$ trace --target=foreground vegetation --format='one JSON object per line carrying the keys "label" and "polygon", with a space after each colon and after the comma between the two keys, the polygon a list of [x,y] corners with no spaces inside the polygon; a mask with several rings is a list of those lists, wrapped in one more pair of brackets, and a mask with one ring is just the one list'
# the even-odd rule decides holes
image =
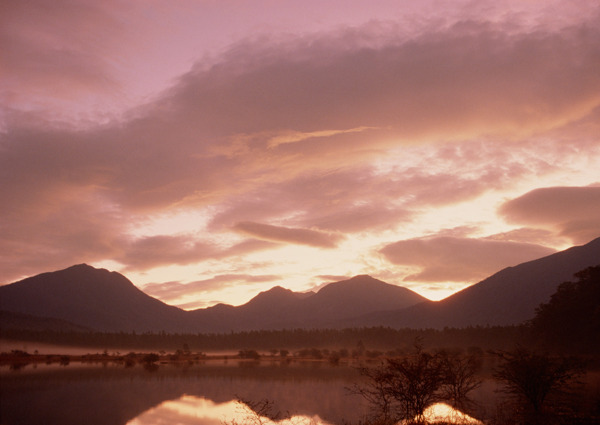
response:
{"label": "foreground vegetation", "polygon": [[[386,359],[377,366],[362,367],[360,372],[367,379],[354,385],[352,391],[364,397],[371,407],[371,413],[366,422],[379,425],[408,424],[426,424],[425,410],[436,403],[445,403],[457,411],[477,418],[482,416],[477,404],[469,395],[482,384],[481,357],[473,354],[449,352],[443,350],[427,351],[420,344],[416,344],[412,352],[399,357]],[[542,353],[520,347],[510,350],[490,353],[496,358],[491,377],[498,384],[501,394],[498,412],[485,418],[485,423],[494,425],[521,424],[535,425],[560,424],[600,424],[600,394],[590,395],[589,391],[594,389],[598,382],[585,386],[579,379],[588,373],[586,362],[580,358]]]}
{"label": "foreground vegetation", "polygon": [[[497,415],[486,418],[486,424],[509,425],[600,424],[600,397],[597,374],[586,386],[580,378],[597,373],[600,350],[600,265],[577,272],[575,281],[562,283],[548,303],[540,305],[534,318],[523,326],[523,335],[528,339],[519,341],[522,345],[512,349],[489,351],[498,360],[492,369],[492,378],[499,383],[503,397]],[[354,388],[355,392],[362,395],[371,405],[373,414],[369,421],[379,425],[396,424],[399,420],[416,424],[426,423],[423,413],[427,406],[442,401],[464,412],[476,411],[469,394],[479,385],[478,358],[472,354],[458,353],[452,354],[443,350],[427,351],[418,343],[412,352],[399,357],[387,359],[377,367],[363,368],[360,372],[368,379]]]}

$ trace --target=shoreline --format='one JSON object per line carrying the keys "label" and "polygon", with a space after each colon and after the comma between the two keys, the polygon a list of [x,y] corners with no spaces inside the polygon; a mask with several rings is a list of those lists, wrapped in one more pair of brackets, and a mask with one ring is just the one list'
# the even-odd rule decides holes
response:
{"label": "shoreline", "polygon": [[236,354],[232,355],[195,353],[183,354],[176,354],[170,353],[160,354],[153,352],[132,352],[125,354],[91,353],[80,355],[58,354],[48,354],[40,353],[32,354],[14,349],[12,353],[0,352],[0,367],[8,366],[12,369],[18,369],[30,365],[48,364],[46,365],[56,364],[66,366],[70,364],[114,364],[129,367],[140,365],[146,367],[164,365],[187,365],[202,364],[206,362],[227,362],[231,361],[250,364],[263,363],[278,363],[282,364],[301,363],[317,363],[341,365],[348,365],[356,362],[372,360],[373,359],[364,359],[346,358],[334,363],[328,359],[322,358],[288,356],[284,357],[267,355],[254,358],[246,358]]}

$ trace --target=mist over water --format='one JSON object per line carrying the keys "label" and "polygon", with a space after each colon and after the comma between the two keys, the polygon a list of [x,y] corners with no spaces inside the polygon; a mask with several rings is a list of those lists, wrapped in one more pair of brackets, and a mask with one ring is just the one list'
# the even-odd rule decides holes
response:
{"label": "mist over water", "polygon": [[[21,350],[30,353],[38,352],[50,355],[83,355],[91,353],[102,353],[106,349],[102,347],[85,347],[51,344],[41,342],[5,340],[0,339],[0,352],[9,352],[15,350]],[[117,349],[111,348],[109,352],[126,352],[131,351],[128,349]]]}

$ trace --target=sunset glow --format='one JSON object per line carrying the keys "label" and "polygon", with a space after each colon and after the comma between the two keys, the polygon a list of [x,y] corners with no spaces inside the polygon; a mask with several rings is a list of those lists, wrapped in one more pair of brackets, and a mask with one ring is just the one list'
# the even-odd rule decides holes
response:
{"label": "sunset glow", "polygon": [[600,9],[596,1],[455,1],[241,1],[31,1],[4,2],[0,8],[0,255],[0,283],[5,284],[36,274],[83,263],[120,272],[151,296],[188,310],[224,303],[239,305],[277,284],[295,291],[312,291],[324,283],[364,274],[411,289],[437,301],[502,269],[600,237]]}

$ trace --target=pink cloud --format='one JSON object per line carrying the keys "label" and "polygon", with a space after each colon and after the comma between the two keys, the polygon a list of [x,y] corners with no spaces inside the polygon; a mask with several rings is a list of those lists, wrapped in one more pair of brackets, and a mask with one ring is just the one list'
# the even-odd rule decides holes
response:
{"label": "pink cloud", "polygon": [[401,223],[410,221],[413,214],[405,209],[399,208],[388,205],[383,201],[373,203],[366,205],[349,205],[345,207],[342,206],[335,211],[327,215],[320,215],[315,211],[311,211],[307,218],[306,223],[317,228],[350,233],[368,230],[375,230],[389,228]]}
{"label": "pink cloud", "polygon": [[[385,170],[363,164],[326,171],[318,170],[279,181],[269,182],[257,182],[253,189],[240,194],[234,194],[222,204],[211,221],[210,228],[218,230],[229,227],[240,221],[265,222],[276,220],[289,227],[315,228],[327,231],[337,231],[346,233],[383,230],[411,222],[422,208],[445,206],[474,199],[487,192],[508,189],[523,177],[543,175],[557,170],[548,166],[549,162],[556,163],[559,155],[564,159],[576,154],[567,152],[553,153],[561,147],[551,143],[545,143],[543,156],[535,150],[536,142],[515,144],[521,155],[508,155],[505,148],[493,141],[485,142],[473,142],[451,143],[437,149],[425,148],[411,150],[397,154],[397,164],[392,156],[389,160],[398,165]],[[281,170],[280,179],[285,171]],[[287,217],[282,223],[281,217]]]}
{"label": "pink cloud", "polygon": [[[277,182],[322,169],[333,169],[362,162],[378,153],[379,149],[409,138],[432,137],[433,128],[442,140],[498,132],[503,133],[518,123],[519,133],[524,128],[546,129],[544,122],[566,122],[591,109],[589,95],[598,91],[600,79],[596,78],[594,57],[586,47],[595,42],[576,32],[559,37],[552,34],[502,36],[485,25],[466,28],[452,28],[442,33],[416,38],[412,42],[371,47],[322,43],[282,45],[243,45],[212,68],[195,70],[187,75],[163,98],[140,111],[139,117],[126,123],[91,132],[49,132],[42,128],[35,133],[12,126],[7,136],[13,140],[20,139],[21,148],[11,146],[17,160],[32,163],[33,152],[46,151],[45,156],[39,155],[38,172],[28,165],[27,172],[51,174],[51,182],[67,168],[74,182],[90,179],[124,207],[149,210],[175,205],[218,202],[220,193],[243,193],[266,181]],[[282,144],[269,150],[268,142],[279,132],[333,132],[330,136]],[[346,133],[358,123],[381,129]],[[22,188],[32,179],[22,179],[22,171],[12,174]],[[533,73],[537,84],[523,93],[520,87],[532,80]],[[556,60],[563,50],[574,57],[573,61]],[[239,134],[255,135],[236,145]],[[494,63],[515,64],[489,70]],[[537,59],[530,64],[521,62],[523,56]],[[533,116],[522,109],[541,111]],[[557,105],[550,109],[531,105]],[[566,82],[566,86],[554,83],[556,79]],[[445,70],[439,76],[432,69]],[[461,55],[446,57],[457,50]],[[495,48],[486,50],[486,42]]]}
{"label": "pink cloud", "polygon": [[264,239],[268,241],[272,241],[306,245],[322,248],[334,248],[341,241],[342,236],[310,229],[292,228],[264,224],[251,222],[239,222],[233,228],[238,231],[260,239]]}
{"label": "pink cloud", "polygon": [[[228,274],[224,275],[219,275],[212,278],[203,280],[186,283],[176,282],[176,281],[160,283],[152,283],[144,286],[144,291],[150,295],[166,301],[172,301],[184,296],[205,294],[218,291],[229,286],[238,285],[249,285],[257,283],[273,282],[281,279],[281,276],[269,275]],[[193,306],[198,306],[202,302],[196,301]],[[190,303],[187,307],[192,306]]]}
{"label": "pink cloud", "polygon": [[536,189],[510,201],[505,202],[499,209],[499,213],[509,222],[528,225],[533,227],[546,226],[556,230],[560,235],[570,238],[574,243],[586,243],[600,235],[600,185],[594,185],[583,187],[553,187]]}
{"label": "pink cloud", "polygon": [[430,282],[442,281],[473,282],[486,277],[506,267],[515,265],[551,254],[554,250],[539,245],[515,242],[509,242],[486,239],[478,239],[451,237],[432,237],[412,239],[395,242],[384,247],[380,251],[388,261],[397,265],[416,266],[421,268],[421,272],[406,277],[407,280]]}
{"label": "pink cloud", "polygon": [[285,224],[293,227],[316,228],[325,231],[350,232],[390,227],[390,223],[396,223],[410,219],[410,212],[403,208],[393,204],[389,176],[375,176],[370,168],[364,166],[353,169],[342,169],[329,172],[303,175],[274,184],[259,184],[254,190],[232,197],[222,204],[223,209],[215,215],[211,223],[211,228],[218,229],[231,226],[240,221],[252,221],[257,222],[275,220],[282,216],[294,215],[294,218],[286,220]]}
{"label": "pink cloud", "polygon": [[549,230],[534,228],[521,228],[513,230],[488,236],[485,239],[500,241],[528,243],[537,245],[556,246],[563,246],[569,243],[564,237],[556,235],[556,233]]}
{"label": "pink cloud", "polygon": [[[596,66],[593,29],[589,26],[587,36],[578,30],[561,34],[523,33],[507,35],[490,25],[467,22],[437,33],[421,35],[406,43],[399,43],[390,35],[388,44],[375,48],[351,41],[330,43],[320,38],[310,43],[270,43],[262,39],[256,44],[250,42],[236,46],[221,64],[208,70],[201,68],[187,75],[173,91],[173,99],[189,110],[194,109],[212,123],[211,128],[246,134],[283,129],[308,132],[326,130],[356,128],[356,125],[391,129],[381,136],[411,137],[459,135],[464,138],[469,135],[546,130],[588,113],[598,101],[589,89],[600,84],[595,72]],[[304,151],[327,151],[338,143],[315,140],[301,144]],[[298,149],[293,145],[280,145],[281,149]],[[575,77],[586,75],[585,82]],[[220,111],[230,111],[227,116]]]}
{"label": "pink cloud", "polygon": [[[205,258],[222,258],[290,242],[333,248],[343,237],[336,233],[387,230],[414,219],[421,209],[466,201],[489,191],[509,188],[522,177],[552,172],[585,153],[594,162],[598,155],[579,135],[595,136],[600,87],[597,19],[593,18],[555,33],[542,27],[536,32],[471,21],[413,34],[409,39],[396,33],[398,27],[372,24],[362,27],[283,40],[273,37],[244,40],[210,62],[200,62],[159,98],[134,111],[120,122],[78,131],[55,127],[52,115],[8,112],[0,143],[0,246],[7,254],[0,262],[6,277],[84,261],[119,259],[129,267],[141,269],[167,263],[187,264]],[[76,33],[112,28],[114,15],[92,1],[79,6],[64,2],[25,24],[25,34],[38,28],[42,38],[29,45],[13,15],[9,26],[0,25],[4,45],[19,41],[7,50],[12,76],[22,71],[22,79],[10,85],[9,102],[24,87],[23,99],[34,102],[30,90],[49,90],[69,78],[68,97],[84,85],[92,97],[114,84],[103,51],[118,45],[120,30],[85,56],[89,41],[75,39],[62,18],[52,23],[59,11],[77,18]],[[131,240],[126,226],[147,215],[207,205],[217,210],[208,231],[224,231],[239,222],[238,229],[261,239],[220,250],[188,236],[162,236]],[[562,231],[580,240],[597,226],[592,216],[563,225]],[[40,55],[40,72],[32,68],[32,58],[45,47],[44,34],[57,32],[56,39],[45,40],[65,49],[62,56]],[[390,155],[388,149],[400,147],[397,165],[383,171],[369,161]],[[526,220],[507,207],[507,219]],[[560,142],[545,142],[546,135],[556,136]],[[514,211],[535,210],[519,206]],[[534,133],[538,139],[525,140]]]}
{"label": "pink cloud", "polygon": [[199,240],[189,235],[159,235],[132,239],[122,244],[121,253],[113,258],[126,266],[126,270],[144,270],[156,267],[174,264],[183,265],[192,264],[211,259],[223,259],[241,256],[253,252],[271,249],[278,245],[267,241],[252,239],[248,239],[227,247],[222,247],[206,241]]}
{"label": "pink cloud", "polygon": [[[30,208],[14,208],[14,204],[4,209],[0,216],[0,283],[6,283],[36,273],[64,268],[77,263],[86,262],[91,263],[118,255],[124,241],[123,237],[124,225],[121,214],[104,205],[102,200],[84,191],[74,191],[71,195],[62,194],[40,200],[30,199]],[[14,203],[19,203],[19,197],[14,197]]]}
{"label": "pink cloud", "polygon": [[58,0],[50,4],[44,1],[34,0],[21,2],[4,2],[0,10],[0,49],[3,53],[2,67],[4,83],[3,97],[11,110],[40,112],[38,119],[48,118],[66,123],[70,118],[69,126],[76,126],[75,121],[91,118],[92,112],[99,107],[105,112],[111,110],[114,103],[122,99],[123,85],[113,76],[116,68],[109,55],[119,55],[120,46],[119,41],[127,32],[121,20],[114,12],[119,9],[117,1],[109,0],[103,2]]}
{"label": "pink cloud", "polygon": [[213,257],[218,251],[216,247],[212,245],[194,240],[188,236],[179,236],[161,235],[138,238],[132,241],[126,246],[122,255],[117,257],[116,260],[126,265],[128,270],[134,270],[147,269],[163,265],[175,264],[184,265],[197,262],[201,260]]}
{"label": "pink cloud", "polygon": [[271,249],[276,247],[279,245],[276,243],[255,239],[247,239],[243,241],[225,249],[220,252],[217,258],[225,258],[239,256],[252,252],[253,252]]}
{"label": "pink cloud", "polygon": [[[216,202],[216,213],[208,230],[223,231],[242,221],[261,222],[276,221],[286,227],[349,233],[393,228],[418,217],[418,208],[446,205],[474,198],[487,191],[506,188],[524,176],[541,175],[548,171],[546,164],[579,155],[578,151],[561,150],[564,145],[546,143],[542,155],[532,148],[537,144],[520,144],[523,155],[515,158],[501,157],[505,149],[491,142],[472,145],[466,143],[448,144],[439,152],[425,148],[410,157],[398,157],[399,164],[385,173],[368,166],[346,168],[285,179],[285,173],[281,169],[278,183],[258,181],[250,190],[240,191],[225,168],[219,171],[219,179],[204,181],[206,196]],[[60,138],[61,131],[44,140],[42,133],[25,134],[13,145],[7,144],[0,159],[3,189],[0,195],[5,206],[0,212],[6,230],[1,233],[5,251],[15,254],[5,256],[5,281],[41,270],[53,269],[84,261],[92,262],[111,257],[137,269],[170,261],[181,262],[207,259],[206,250],[186,250],[187,243],[194,245],[193,239],[186,239],[184,246],[162,251],[158,250],[145,262],[141,253],[142,245],[130,242],[126,227],[129,221],[137,219],[137,210],[120,203],[119,192],[135,193],[137,183],[124,181],[116,185],[110,178],[123,165],[115,155],[111,161],[102,158],[109,154],[100,150],[101,145],[80,143],[71,136]],[[275,247],[274,241],[247,240],[239,245],[217,250],[210,247],[210,258],[223,258]],[[161,192],[175,200],[189,191],[161,189],[161,179],[157,179],[154,202],[161,202]],[[172,177],[189,182],[192,191],[195,173],[174,166],[169,168]],[[135,169],[140,177],[147,173],[150,179],[156,178],[154,162],[145,162],[143,155]],[[27,247],[33,252],[46,252],[36,260],[21,258]],[[66,237],[78,226],[84,229],[78,232],[79,239]],[[31,267],[40,257],[45,259],[41,269]],[[51,146],[60,146],[61,154],[57,156]],[[122,159],[126,166],[133,158]],[[451,173],[459,168],[463,174]],[[150,212],[160,210],[157,204]],[[408,160],[409,168],[401,164]]]}

